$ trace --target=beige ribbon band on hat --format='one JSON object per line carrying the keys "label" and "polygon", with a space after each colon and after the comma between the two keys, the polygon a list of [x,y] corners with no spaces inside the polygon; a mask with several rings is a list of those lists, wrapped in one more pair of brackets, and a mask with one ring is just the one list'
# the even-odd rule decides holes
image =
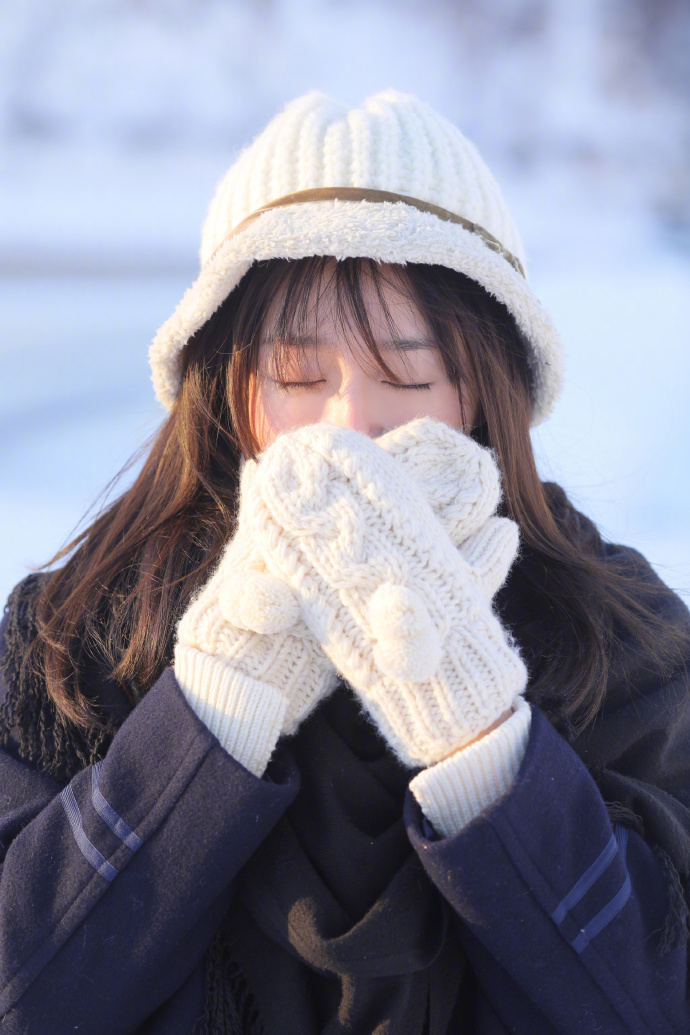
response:
{"label": "beige ribbon band on hat", "polygon": [[389,202],[406,204],[424,212],[429,213],[444,221],[459,224],[472,233],[480,237],[491,250],[503,256],[518,273],[525,277],[525,272],[519,259],[511,253],[490,233],[479,225],[451,211],[414,197],[387,191],[367,188],[345,187],[325,187],[297,191],[283,196],[272,201],[253,212],[240,222],[231,232],[228,239],[243,231],[263,213],[272,209],[310,202],[335,200],[348,201],[363,201],[373,203]]}

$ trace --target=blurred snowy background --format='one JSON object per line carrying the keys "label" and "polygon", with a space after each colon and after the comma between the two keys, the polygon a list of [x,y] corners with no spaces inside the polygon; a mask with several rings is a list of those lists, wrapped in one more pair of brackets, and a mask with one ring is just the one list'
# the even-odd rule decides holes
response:
{"label": "blurred snowy background", "polygon": [[161,419],[148,382],[147,344],[194,276],[199,228],[215,184],[239,150],[289,98],[315,87],[353,104],[387,86],[416,93],[458,124],[476,142],[500,181],[525,239],[533,285],[561,329],[567,352],[567,387],[555,416],[534,437],[543,474],[559,480],[611,539],[631,543],[646,554],[669,583],[690,597],[690,347],[690,4],[682,0],[103,0],[4,0],[0,17],[0,335],[2,461],[0,465],[0,598],[28,569],[43,562],[69,537],[100,492]]}

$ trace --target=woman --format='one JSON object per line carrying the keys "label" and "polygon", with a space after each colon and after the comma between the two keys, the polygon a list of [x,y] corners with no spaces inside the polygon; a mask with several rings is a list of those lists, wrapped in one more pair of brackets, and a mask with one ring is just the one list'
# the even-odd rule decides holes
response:
{"label": "woman", "polygon": [[607,544],[557,487],[538,481],[528,428],[548,416],[560,388],[560,347],[553,327],[526,283],[520,241],[495,182],[472,146],[455,128],[415,99],[389,91],[348,112],[316,93],[292,102],[240,157],[220,184],[203,229],[201,275],[154,340],[150,356],[157,395],[170,412],[133,486],[62,554],[63,567],[25,580],[10,597],[4,630],[1,1011],[8,1031],[333,1033],[680,1032],[688,1028],[685,981],[690,832],[690,760],[686,750],[689,613],[636,552]]}

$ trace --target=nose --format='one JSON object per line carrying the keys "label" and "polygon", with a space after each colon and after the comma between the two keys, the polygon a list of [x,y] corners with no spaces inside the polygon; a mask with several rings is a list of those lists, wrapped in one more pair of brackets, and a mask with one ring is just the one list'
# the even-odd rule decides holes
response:
{"label": "nose", "polygon": [[340,391],[329,399],[324,409],[323,420],[344,428],[349,428],[371,437],[377,437],[384,432],[380,411],[370,393],[366,389],[366,385],[352,382],[342,386]]}

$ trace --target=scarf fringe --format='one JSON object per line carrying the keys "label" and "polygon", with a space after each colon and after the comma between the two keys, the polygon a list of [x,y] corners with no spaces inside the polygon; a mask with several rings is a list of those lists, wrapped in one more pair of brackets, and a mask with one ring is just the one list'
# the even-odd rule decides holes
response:
{"label": "scarf fringe", "polygon": [[37,635],[36,605],[42,584],[49,576],[42,574],[31,574],[14,589],[7,603],[8,621],[5,635],[6,653],[3,663],[3,673],[9,690],[0,707],[0,743],[6,747],[12,734],[18,739],[20,757],[59,782],[66,782],[77,772],[104,757],[111,738],[105,731],[83,732],[62,720],[53,701],[46,692],[45,678],[31,657],[30,648]]}
{"label": "scarf fringe", "polygon": [[239,964],[233,958],[221,930],[215,936],[207,953],[205,975],[205,1009],[203,1035],[264,1035],[256,1004]]}
{"label": "scarf fringe", "polygon": [[652,850],[659,860],[666,879],[669,898],[669,908],[661,934],[659,946],[659,950],[662,956],[667,954],[674,949],[682,947],[688,940],[690,936],[690,910],[688,906],[688,884],[682,878],[668,853],[660,845],[652,845]]}

